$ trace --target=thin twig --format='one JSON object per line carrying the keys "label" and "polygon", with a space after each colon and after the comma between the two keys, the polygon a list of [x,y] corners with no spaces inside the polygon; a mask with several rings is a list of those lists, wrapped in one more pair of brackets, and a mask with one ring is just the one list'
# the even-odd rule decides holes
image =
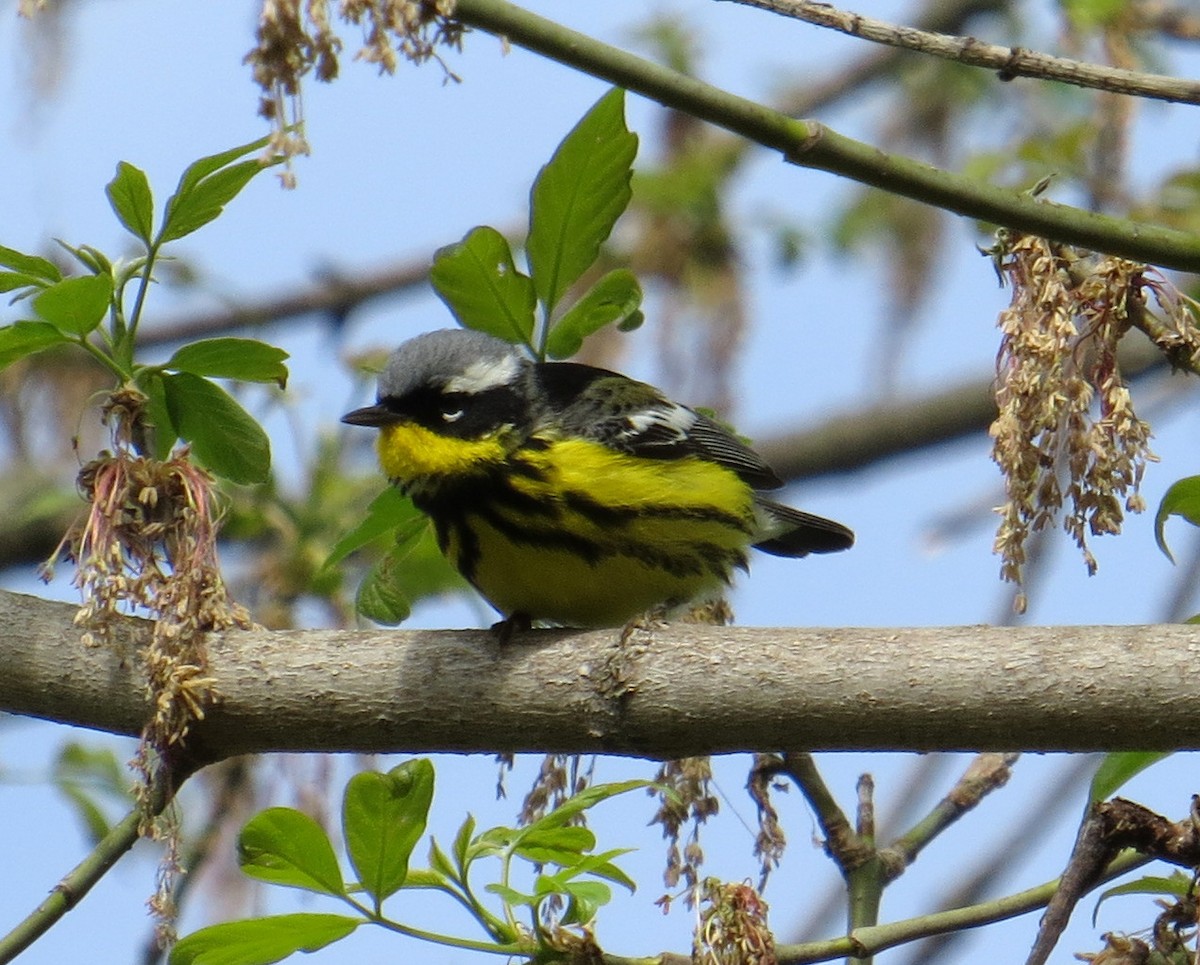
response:
{"label": "thin twig", "polygon": [[837,803],[817,768],[813,755],[801,752],[791,752],[783,755],[779,770],[794,781],[812,809],[825,838],[824,848],[844,876],[870,858],[872,849],[864,848],[862,842],[852,828],[845,814]]}
{"label": "thin twig", "polygon": [[[1017,822],[1007,831],[1001,840],[992,843],[990,852],[976,867],[965,869],[964,874],[953,881],[953,887],[936,899],[936,906],[941,910],[946,911],[975,905],[995,888],[999,879],[1014,872],[1013,855],[1025,856],[1029,833],[1027,823]],[[1041,827],[1044,831],[1061,818],[1067,810],[1074,810],[1079,798],[1078,790],[1091,778],[1096,766],[1096,758],[1091,755],[1076,755],[1065,762],[1064,768],[1037,790],[1036,797],[1026,802],[1026,813],[1037,815]],[[965,932],[944,931],[928,937],[907,951],[901,965],[928,965],[947,960],[967,936]]]}
{"label": "thin twig", "polygon": [[1088,88],[1173,102],[1200,104],[1200,83],[1184,79],[1072,60],[1025,49],[985,43],[972,37],[951,36],[892,24],[808,0],[731,0],[881,44],[911,50],[973,66],[997,70],[1001,80],[1010,80],[1019,76],[1061,82]]}
{"label": "thin twig", "polygon": [[139,839],[148,817],[156,817],[167,807],[188,771],[182,769],[167,773],[154,790],[149,802],[149,813],[143,807],[135,807],[100,840],[86,857],[55,886],[45,900],[4,936],[0,937],[0,965],[10,962],[66,915]]}
{"label": "thin twig", "polygon": [[[1058,888],[1059,880],[1055,879],[1024,891],[975,905],[854,930],[851,934],[828,940],[776,946],[779,965],[804,965],[848,956],[865,958],[890,948],[918,939],[979,926],[1017,917],[1045,907]],[[1093,888],[1148,863],[1151,859],[1135,852],[1126,852],[1111,863],[1106,871]]]}
{"label": "thin twig", "polygon": [[1011,774],[1011,768],[1020,755],[1016,753],[993,753],[978,754],[952,789],[925,817],[893,842],[886,850],[895,857],[895,862],[888,862],[891,877],[897,876],[914,861],[921,851],[939,835],[977,805],[988,794],[1006,784]]}
{"label": "thin twig", "polygon": [[[900,67],[906,55],[902,49],[871,48],[867,54],[847,63],[823,79],[814,80],[808,76],[778,97],[777,109],[795,117],[810,116],[820,109],[830,107],[834,102],[892,74]],[[969,20],[978,16],[1002,11],[1008,0],[930,0],[914,18],[917,30],[944,33],[963,28]]]}

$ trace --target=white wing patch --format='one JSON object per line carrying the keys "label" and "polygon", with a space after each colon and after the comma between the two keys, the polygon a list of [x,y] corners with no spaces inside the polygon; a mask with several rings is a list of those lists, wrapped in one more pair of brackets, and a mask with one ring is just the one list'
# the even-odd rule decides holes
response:
{"label": "white wing patch", "polygon": [[672,403],[667,403],[660,407],[645,409],[628,414],[625,418],[630,427],[620,434],[625,439],[642,439],[660,444],[682,442],[696,425],[697,417],[695,413],[683,406]]}
{"label": "white wing patch", "polygon": [[449,379],[445,384],[446,391],[475,395],[494,388],[514,382],[518,374],[521,360],[515,353],[498,358],[482,359],[472,363],[461,373]]}

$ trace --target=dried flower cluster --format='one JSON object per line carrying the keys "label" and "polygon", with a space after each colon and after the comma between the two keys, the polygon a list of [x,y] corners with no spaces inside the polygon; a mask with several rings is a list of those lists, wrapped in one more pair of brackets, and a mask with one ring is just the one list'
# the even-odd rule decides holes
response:
{"label": "dried flower cluster", "polygon": [[131,388],[113,393],[105,408],[105,418],[112,428],[115,451],[103,453],[80,469],[78,485],[90,508],[85,519],[68,533],[61,546],[77,564],[76,582],[86,600],[76,617],[87,645],[110,644],[113,625],[123,614],[142,613],[153,619],[153,630],[142,658],[154,715],[145,730],[141,763],[149,770],[148,754],[165,755],[185,738],[190,722],[201,719],[213,695],[213,680],[208,677],[202,637],[206,631],[249,625],[248,614],[229,599],[217,564],[213,477],[193,464],[184,449],[167,462],[135,454],[145,447],[143,413],[146,398]]}
{"label": "dried flower cluster", "polygon": [[[786,836],[779,821],[779,817],[770,796],[774,776],[777,772],[778,758],[773,755],[758,754],[747,783],[747,789],[756,806],[759,826],[755,841],[754,854],[760,861],[761,871],[758,886],[760,892],[764,890],[771,871],[778,866],[786,849]],[[787,791],[787,784],[776,784],[776,790]]]}
{"label": "dried flower cluster", "polygon": [[[332,81],[338,74],[342,41],[333,30],[332,0],[262,0],[255,46],[245,57],[262,92],[260,114],[272,121],[276,133],[270,150],[290,156],[308,151],[303,138],[292,133],[302,119],[300,100],[303,78],[311,72],[320,81]],[[460,49],[463,27],[451,19],[454,0],[339,0],[335,17],[364,30],[364,41],[354,58],[378,65],[382,72],[393,73],[401,58],[419,64],[435,58],[446,69],[437,52],[439,45]]]}
{"label": "dried flower cluster", "polygon": [[146,741],[161,753],[183,740],[191,721],[201,719],[213,692],[213,681],[207,675],[202,635],[207,631],[249,624],[246,614],[229,600],[216,563],[216,533],[210,475],[193,465],[185,452],[166,462],[135,455],[120,447],[115,454],[105,453],[82,468],[78,482],[91,507],[84,523],[68,536],[70,554],[79,564],[75,581],[87,599],[76,618],[88,644],[105,643],[114,620],[122,614],[141,611],[153,618],[153,632],[143,657],[154,715],[145,732]]}
{"label": "dried flower cluster", "polygon": [[[518,819],[520,825],[529,825],[566,801],[570,797],[583,791],[592,783],[594,760],[585,768],[579,755],[557,754],[546,754],[533,784],[524,799]],[[585,814],[581,812],[573,819],[573,823],[585,823]]]}
{"label": "dried flower cluster", "polygon": [[[661,825],[668,844],[664,884],[671,890],[683,882],[685,903],[689,908],[695,906],[700,880],[699,875],[704,853],[699,841],[700,826],[719,811],[719,802],[712,789],[711,759],[707,757],[692,757],[662,763],[654,779],[656,784],[668,789],[670,794],[659,792],[659,808],[649,823]],[[666,912],[675,896],[666,893],[657,902]],[[691,824],[691,829],[681,851],[680,836],[686,824]]]}
{"label": "dried flower cluster", "polygon": [[[1012,286],[1012,301],[999,318],[1002,339],[997,361],[997,418],[992,425],[993,457],[1005,476],[1007,497],[995,543],[1004,579],[1020,585],[1028,536],[1052,523],[1064,507],[1063,526],[1079,546],[1090,573],[1097,565],[1087,537],[1120,532],[1124,511],[1139,512],[1145,507],[1138,490],[1146,462],[1156,459],[1149,447],[1150,427],[1137,416],[1117,364],[1116,345],[1131,326],[1146,327],[1145,291],[1150,290],[1172,321],[1172,335],[1197,346],[1189,314],[1166,281],[1144,265],[1109,256],[1084,258],[1068,248],[1031,236],[1004,234],[993,252],[1002,279]],[[1018,595],[1017,610],[1024,610],[1025,594]]]}
{"label": "dried flower cluster", "polygon": [[747,883],[731,884],[709,878],[704,881],[701,895],[703,903],[699,924],[694,938],[692,960],[695,965],[777,965],[774,937],[767,926],[767,905],[755,889]]}
{"label": "dried flower cluster", "polygon": [[[74,581],[86,600],[75,618],[87,645],[116,645],[114,629],[122,616],[141,613],[152,620],[152,630],[140,656],[153,715],[144,727],[135,766],[142,777],[134,791],[147,815],[191,724],[201,719],[215,696],[215,681],[208,674],[203,635],[209,631],[250,624],[248,614],[229,599],[217,564],[213,477],[190,462],[186,449],[167,462],[136,454],[147,449],[144,394],[129,387],[111,393],[103,412],[113,436],[113,447],[82,467],[77,482],[90,509],[83,521],[70,530],[44,572],[50,574],[54,558],[64,551],[78,564]],[[166,855],[160,867],[158,892],[150,901],[163,939],[171,936],[172,883],[178,872],[178,829],[169,814],[158,826],[147,820],[143,833],[166,841]]]}

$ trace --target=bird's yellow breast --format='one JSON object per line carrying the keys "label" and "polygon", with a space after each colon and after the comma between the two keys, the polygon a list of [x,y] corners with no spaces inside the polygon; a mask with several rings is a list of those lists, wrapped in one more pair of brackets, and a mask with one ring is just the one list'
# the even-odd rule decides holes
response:
{"label": "bird's yellow breast", "polygon": [[467,440],[444,436],[413,422],[403,421],[382,426],[377,441],[377,452],[381,468],[390,479],[405,483],[427,477],[468,475],[503,461],[507,454],[499,436],[495,435],[478,440]]}
{"label": "bird's yellow breast", "polygon": [[[507,481],[514,491],[537,502],[536,512],[500,501],[466,517],[465,529],[476,544],[471,580],[504,615],[518,613],[575,626],[617,626],[657,605],[679,605],[721,587],[735,567],[743,566],[754,523],[752,492],[732,471],[697,457],[657,461],[618,452],[582,438],[553,441],[546,449],[523,450],[516,456],[527,468]],[[445,551],[453,562],[464,556],[459,533]]]}

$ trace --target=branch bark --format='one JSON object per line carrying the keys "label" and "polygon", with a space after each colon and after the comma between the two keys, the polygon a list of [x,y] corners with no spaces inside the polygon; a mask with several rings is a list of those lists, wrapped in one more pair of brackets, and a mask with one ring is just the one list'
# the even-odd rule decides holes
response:
{"label": "branch bark", "polygon": [[1200,271],[1200,239],[1186,232],[1094,213],[1070,206],[1045,203],[1023,192],[1004,188],[883,151],[840,134],[815,121],[797,121],[764,106],[630,54],[500,0],[457,0],[454,15],[468,26],[476,27],[725,129],[781,153],[791,163],[829,172],[965,216],[1063,242],[1179,270]]}
{"label": "branch bark", "polygon": [[733,0],[738,3],[751,6],[881,44],[926,54],[974,66],[996,70],[1002,80],[1010,80],[1018,76],[1049,80],[1116,93],[1200,105],[1200,82],[1068,59],[1022,48],[985,43],[972,37],[950,36],[943,33],[892,24],[811,0]]}
{"label": "branch bark", "polygon": [[[846,629],[724,628],[681,624],[634,631],[622,643],[618,632],[533,631],[502,647],[487,631],[250,631],[212,636],[208,659],[222,699],[188,737],[193,760],[211,762],[241,753],[279,751],[435,752],[512,751],[594,752],[665,758],[772,748],[1069,751],[1200,747],[1200,718],[1193,712],[1200,637],[1192,626]],[[0,592],[5,672],[0,678],[0,709],[123,734],[137,734],[148,712],[136,651],[147,624],[127,619],[119,652],[81,646],[73,623],[74,606]]]}

